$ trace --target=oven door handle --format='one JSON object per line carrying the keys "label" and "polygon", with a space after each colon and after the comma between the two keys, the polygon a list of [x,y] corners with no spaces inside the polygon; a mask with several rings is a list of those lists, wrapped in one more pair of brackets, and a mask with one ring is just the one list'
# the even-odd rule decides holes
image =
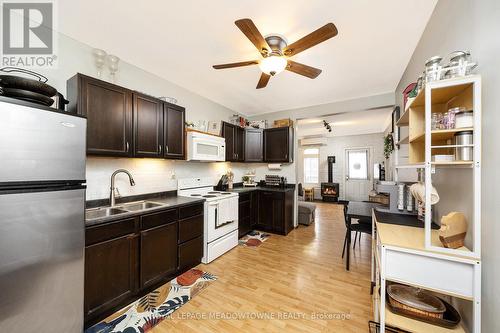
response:
{"label": "oven door handle", "polygon": [[216,229],[220,228],[226,225],[233,223],[235,220],[229,220],[231,221],[227,221],[221,224],[216,226]]}

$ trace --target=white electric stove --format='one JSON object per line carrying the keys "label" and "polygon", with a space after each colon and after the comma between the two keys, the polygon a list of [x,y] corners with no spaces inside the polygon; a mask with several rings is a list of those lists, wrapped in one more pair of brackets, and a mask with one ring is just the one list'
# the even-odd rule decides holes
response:
{"label": "white electric stove", "polygon": [[238,194],[231,192],[214,191],[213,186],[214,182],[212,178],[185,178],[178,180],[178,187],[177,194],[184,197],[199,198],[205,199],[204,210],[204,255],[201,261],[206,264],[214,260],[231,249],[238,245]]}

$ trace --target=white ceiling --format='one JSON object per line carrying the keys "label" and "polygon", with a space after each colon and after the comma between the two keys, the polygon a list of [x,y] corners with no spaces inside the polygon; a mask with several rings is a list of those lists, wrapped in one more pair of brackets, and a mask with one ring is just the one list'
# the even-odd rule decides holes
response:
{"label": "white ceiling", "polygon": [[[77,1],[59,1],[59,31],[94,47],[102,48],[126,61],[162,77],[238,112],[250,115],[321,104],[394,91],[433,10],[437,0],[358,0],[354,1],[336,0],[304,0],[272,1],[265,0],[173,1],[156,0],[144,1],[81,0]],[[260,73],[258,66],[221,70],[211,69],[213,64],[258,59],[259,53],[234,24],[235,19],[250,17],[263,35],[275,33],[285,35],[290,43],[331,21],[338,27],[339,35],[296,56],[292,59],[321,69],[323,74],[313,80],[286,71],[274,77],[265,89],[255,90]]]}
{"label": "white ceiling", "polygon": [[[321,118],[315,118],[299,120],[297,132],[298,137],[321,136],[328,137],[352,135],[358,135],[384,132],[391,122],[392,108],[385,108],[381,109],[345,113]],[[328,132],[324,127],[323,120],[329,123],[332,128],[332,132]]]}

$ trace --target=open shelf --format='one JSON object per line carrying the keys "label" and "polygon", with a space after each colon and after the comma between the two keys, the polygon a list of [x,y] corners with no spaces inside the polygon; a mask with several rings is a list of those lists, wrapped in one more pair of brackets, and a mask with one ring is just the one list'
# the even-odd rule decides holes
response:
{"label": "open shelf", "polygon": [[409,139],[410,143],[417,142],[424,142],[425,140],[425,132],[421,132],[416,134]]}
{"label": "open shelf", "polygon": [[399,119],[396,123],[396,125],[400,127],[403,126],[407,126],[409,123],[409,109],[407,108],[400,117]]}
{"label": "open shelf", "polygon": [[409,143],[409,136],[407,136],[397,142],[396,145],[407,144]]}
{"label": "open shelf", "polygon": [[442,166],[446,166],[446,165],[450,166],[455,165],[473,165],[474,162],[472,161],[451,161],[449,162],[431,162],[431,165]]}
{"label": "open shelf", "polygon": [[431,136],[432,140],[441,141],[445,141],[449,139],[453,139],[455,133],[465,131],[473,131],[473,127],[468,127],[466,128],[460,128],[441,130],[432,130],[431,132]]}
{"label": "open shelf", "polygon": [[[464,83],[466,84],[455,85],[451,85],[440,88],[433,89],[432,94],[432,104],[443,104],[448,103],[452,99],[459,95],[463,94],[466,90],[472,87],[473,83]],[[425,89],[422,89],[416,97],[408,107],[412,107],[425,106]],[[448,82],[454,81],[454,79],[447,80],[441,80],[438,82],[442,85],[444,85]]]}
{"label": "open shelf", "polygon": [[440,149],[457,148],[470,147],[474,147],[474,145],[472,144],[468,144],[464,145],[436,145],[431,146],[431,149]]}
{"label": "open shelf", "polygon": [[385,317],[386,321],[386,325],[394,326],[395,327],[412,332],[419,333],[465,333],[466,331],[461,323],[456,327],[452,329],[442,327],[426,323],[400,315],[391,312],[388,306],[386,306]]}
{"label": "open shelf", "polygon": [[396,165],[395,168],[398,169],[421,169],[425,168],[425,165],[423,164],[409,164],[405,165]]}

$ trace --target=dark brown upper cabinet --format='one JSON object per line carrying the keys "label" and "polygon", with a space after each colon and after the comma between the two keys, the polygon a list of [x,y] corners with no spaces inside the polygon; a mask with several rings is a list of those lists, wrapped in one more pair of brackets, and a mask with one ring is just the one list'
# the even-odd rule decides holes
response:
{"label": "dark brown upper cabinet", "polygon": [[273,128],[264,130],[264,161],[272,163],[289,163],[293,162],[293,128],[289,127],[283,127],[281,128]]}
{"label": "dark brown upper cabinet", "polygon": [[185,159],[185,108],[167,103],[163,103],[164,115],[164,125],[163,123],[164,131],[164,157],[171,159]]}
{"label": "dark brown upper cabinet", "polygon": [[263,130],[259,129],[247,128],[245,132],[244,158],[245,162],[263,162]]}
{"label": "dark brown upper cabinet", "polygon": [[67,82],[67,92],[70,102],[68,111],[80,114],[87,117],[87,154],[94,155],[119,156],[133,156],[132,113],[132,91],[122,87],[89,77],[78,73]]}
{"label": "dark brown upper cabinet", "polygon": [[239,126],[236,126],[236,144],[235,148],[236,156],[236,162],[244,162],[245,154],[245,133],[244,129]]}
{"label": "dark brown upper cabinet", "polygon": [[81,74],[77,74],[67,81],[68,100],[70,100],[69,111],[87,116],[87,155],[164,158],[173,159],[185,159],[185,109],[180,106],[167,103],[156,98],[132,91],[122,87]]}
{"label": "dark brown upper cabinet", "polygon": [[137,93],[133,93],[133,107],[134,139],[134,156],[139,157],[163,157],[163,106],[161,101],[153,97]]}
{"label": "dark brown upper cabinet", "polygon": [[222,136],[225,138],[226,142],[225,146],[226,150],[226,161],[240,162],[244,162],[244,129],[239,126],[235,125],[226,122],[222,122]]}

